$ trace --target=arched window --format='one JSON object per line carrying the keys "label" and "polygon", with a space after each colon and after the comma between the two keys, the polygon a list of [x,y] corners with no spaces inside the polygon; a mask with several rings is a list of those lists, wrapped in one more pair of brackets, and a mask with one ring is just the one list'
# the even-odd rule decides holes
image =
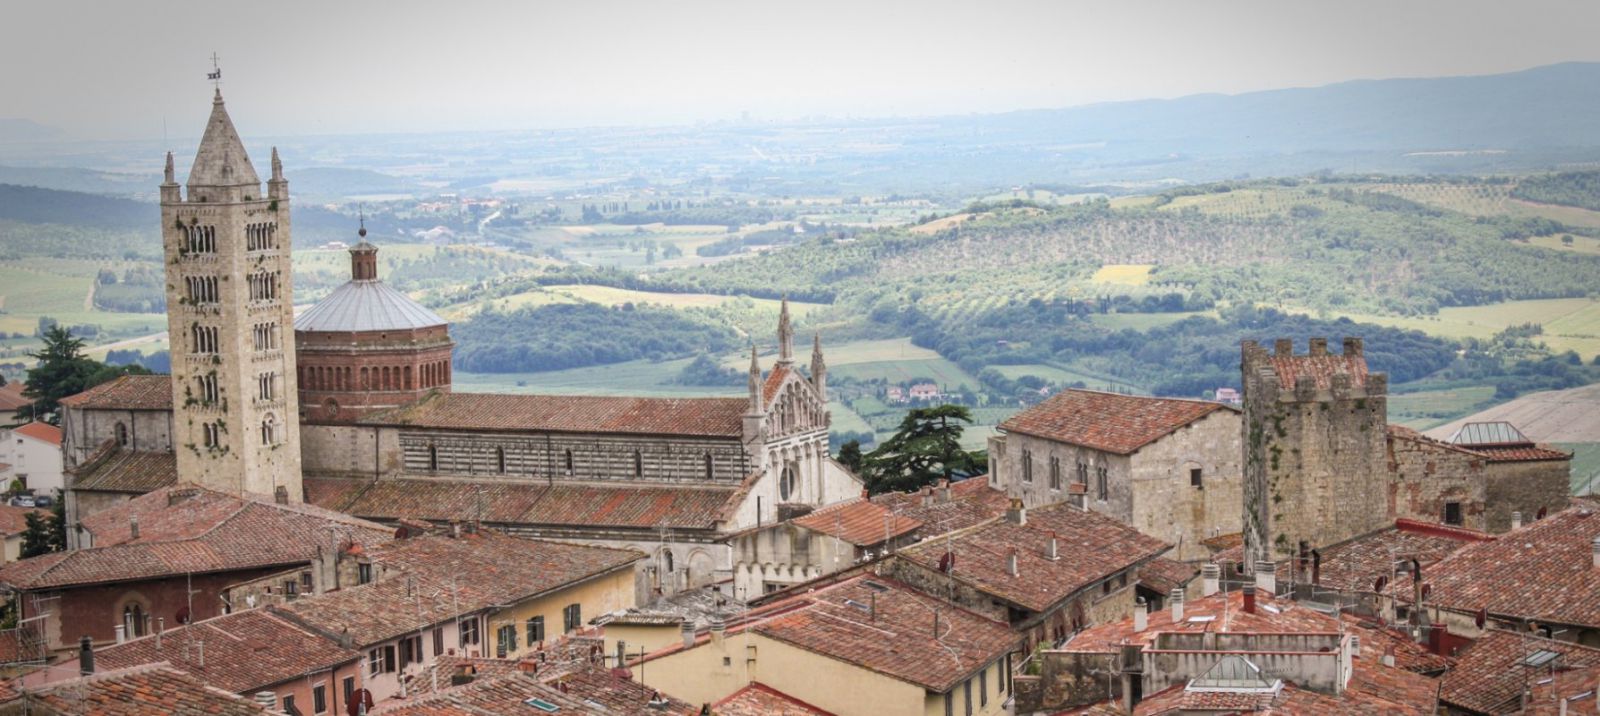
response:
{"label": "arched window", "polygon": [[264,445],[275,445],[278,441],[278,426],[275,416],[269,413],[264,419],[261,424],[261,440]]}
{"label": "arched window", "polygon": [[126,447],[129,442],[129,436],[126,424],[121,422],[117,422],[114,429],[116,442],[121,446]]}
{"label": "arched window", "polygon": [[789,463],[784,466],[780,479],[780,499],[785,502],[789,501],[793,493],[796,481],[796,473],[794,463]]}
{"label": "arched window", "polygon": [[705,479],[709,481],[713,479],[714,473],[714,465],[713,456],[709,452],[704,455],[704,465]]}
{"label": "arched window", "polygon": [[438,459],[438,451],[437,447],[433,445],[429,445],[427,449],[428,461],[428,469],[431,471],[437,471],[439,462]]}
{"label": "arched window", "polygon": [[661,559],[660,563],[663,575],[669,575],[673,573],[675,565],[674,555],[670,549],[664,549],[661,554]]}
{"label": "arched window", "polygon": [[636,449],[633,454],[633,466],[634,476],[638,478],[642,477],[643,471],[642,452]]}
{"label": "arched window", "polygon": [[139,603],[130,603],[123,609],[123,620],[127,638],[134,638],[144,635],[145,612]]}
{"label": "arched window", "polygon": [[507,472],[507,464],[505,451],[503,447],[497,447],[496,451],[497,471],[502,474]]}

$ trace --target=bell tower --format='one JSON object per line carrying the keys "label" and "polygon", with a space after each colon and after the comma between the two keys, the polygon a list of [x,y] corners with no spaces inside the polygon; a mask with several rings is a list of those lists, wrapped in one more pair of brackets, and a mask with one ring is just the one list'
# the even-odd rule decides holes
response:
{"label": "bell tower", "polygon": [[167,154],[164,181],[160,188],[174,413],[174,437],[179,481],[229,493],[274,496],[294,502],[302,500],[298,406],[292,324],[289,199],[281,163],[274,148],[265,193],[218,92],[185,188],[176,183],[173,155]]}

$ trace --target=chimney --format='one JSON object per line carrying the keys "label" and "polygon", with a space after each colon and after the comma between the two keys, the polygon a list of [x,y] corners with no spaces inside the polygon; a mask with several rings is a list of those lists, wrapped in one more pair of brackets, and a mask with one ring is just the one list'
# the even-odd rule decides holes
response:
{"label": "chimney", "polygon": [[[1596,536],[1592,543],[1593,564],[1596,569],[1600,569],[1600,536]],[[1600,692],[1597,692],[1597,700],[1600,700]]]}
{"label": "chimney", "polygon": [[1174,588],[1170,594],[1169,599],[1171,619],[1174,623],[1183,621],[1184,615],[1184,593],[1182,588]]}
{"label": "chimney", "polygon": [[693,621],[689,619],[685,619],[680,626],[681,631],[682,643],[685,648],[692,648],[695,643],[695,625]]}
{"label": "chimney", "polygon": [[1009,575],[1014,577],[1019,576],[1018,555],[1016,548],[1012,547],[1007,556],[1007,571]]}
{"label": "chimney", "polygon": [[266,711],[270,712],[274,711],[277,703],[277,698],[274,692],[266,691],[258,691],[253,695],[253,700]]}
{"label": "chimney", "polygon": [[80,637],[79,666],[81,675],[86,676],[92,675],[95,670],[93,647],[91,638],[87,635]]}
{"label": "chimney", "polygon": [[725,621],[719,616],[713,616],[710,622],[709,629],[712,642],[720,647],[723,643],[726,632]]}
{"label": "chimney", "polygon": [[1358,635],[1352,634],[1350,640],[1351,657],[1360,658],[1360,639]]}
{"label": "chimney", "polygon": [[[619,639],[616,644],[616,656],[618,668],[623,668],[626,664],[626,642]],[[536,669],[537,664],[532,664]],[[521,665],[519,662],[519,668]]]}
{"label": "chimney", "polygon": [[1057,534],[1052,530],[1049,536],[1047,558],[1052,561],[1059,560],[1058,541]]}
{"label": "chimney", "polygon": [[1005,514],[1006,521],[1019,525],[1026,525],[1026,509],[1021,498],[1011,498],[1009,507]]}
{"label": "chimney", "polygon": [[138,540],[140,535],[137,515],[132,515],[130,518],[130,541]]}
{"label": "chimney", "polygon": [[1511,514],[1511,530],[1519,529],[1522,525],[1522,513],[1519,511],[1513,511]]}
{"label": "chimney", "polygon": [[276,504],[285,505],[289,502],[287,490],[285,486],[280,485],[275,488],[274,493],[274,499]]}
{"label": "chimney", "polygon": [[1219,565],[1215,563],[1207,563],[1202,566],[1201,574],[1202,582],[1202,596],[1210,596],[1216,594],[1220,588],[1220,581],[1221,569]]}
{"label": "chimney", "polygon": [[125,625],[119,623],[114,627],[115,637],[115,641],[118,645],[126,642],[126,629]]}
{"label": "chimney", "polygon": [[952,496],[950,484],[948,480],[942,479],[938,481],[938,486],[937,490],[940,503],[950,502]]}
{"label": "chimney", "polygon": [[1267,596],[1276,597],[1276,564],[1269,561],[1258,561],[1254,572],[1256,589]]}
{"label": "chimney", "polygon": [[1245,585],[1242,590],[1243,611],[1248,614],[1256,614],[1256,587],[1249,585]]}
{"label": "chimney", "polygon": [[1141,633],[1147,628],[1148,612],[1148,603],[1141,597],[1136,599],[1134,610],[1133,632],[1137,633]]}
{"label": "chimney", "polygon": [[162,643],[162,634],[164,630],[164,617],[157,617],[157,626],[155,634],[155,644],[158,651],[161,647]]}
{"label": "chimney", "polygon": [[1384,666],[1391,667],[1395,667],[1395,658],[1393,652],[1393,647],[1389,647],[1385,652],[1381,658],[1381,662]]}

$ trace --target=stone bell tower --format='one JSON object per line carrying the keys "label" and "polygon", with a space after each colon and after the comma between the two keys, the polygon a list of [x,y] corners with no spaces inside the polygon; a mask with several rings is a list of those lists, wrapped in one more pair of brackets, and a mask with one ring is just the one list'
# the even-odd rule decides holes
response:
{"label": "stone bell tower", "polygon": [[289,196],[275,148],[265,193],[218,92],[185,189],[176,182],[173,155],[167,154],[164,181],[160,188],[172,375],[175,447],[179,480],[230,493],[276,496],[296,503],[302,499],[298,409],[292,323]]}

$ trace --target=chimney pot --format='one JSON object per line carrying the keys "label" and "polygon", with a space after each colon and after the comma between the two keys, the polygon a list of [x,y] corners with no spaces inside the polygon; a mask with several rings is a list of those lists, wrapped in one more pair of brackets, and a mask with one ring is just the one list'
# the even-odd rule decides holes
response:
{"label": "chimney pot", "polygon": [[80,674],[85,676],[92,675],[95,670],[94,657],[92,640],[89,636],[85,635],[80,638],[79,646],[80,646],[79,656]]}
{"label": "chimney pot", "polygon": [[696,633],[694,621],[687,619],[682,622],[680,629],[681,633],[682,643],[685,648],[692,648],[695,643],[695,637]]}
{"label": "chimney pot", "polygon": [[1359,658],[1361,645],[1359,636],[1353,634],[1350,639],[1351,653],[1353,657]]}
{"label": "chimney pot", "polygon": [[1276,564],[1269,561],[1257,561],[1255,571],[1255,586],[1257,590],[1268,596],[1276,596]]}
{"label": "chimney pot", "polygon": [[1018,525],[1026,525],[1026,509],[1023,502],[1020,498],[1011,498],[1009,507],[1005,516],[1006,520]]}
{"label": "chimney pot", "polygon": [[1134,610],[1134,626],[1133,631],[1136,633],[1141,633],[1147,628],[1148,612],[1148,603],[1142,598],[1137,598]]}
{"label": "chimney pot", "polygon": [[1220,565],[1213,563],[1207,563],[1202,566],[1202,596],[1210,596],[1217,593],[1220,589],[1220,582],[1221,570]]}
{"label": "chimney pot", "polygon": [[269,711],[273,710],[276,706],[277,700],[275,693],[268,691],[259,691],[254,694],[254,701],[265,709]]}
{"label": "chimney pot", "polygon": [[1012,548],[1007,556],[1007,570],[1010,575],[1014,577],[1019,575],[1018,554],[1016,549]]}
{"label": "chimney pot", "polygon": [[1057,534],[1052,530],[1049,536],[1048,551],[1047,555],[1048,559],[1055,561],[1059,559],[1059,543]]}
{"label": "chimney pot", "polygon": [[1246,614],[1256,614],[1256,587],[1249,585],[1245,585],[1242,590],[1243,609]]}
{"label": "chimney pot", "polygon": [[1522,513],[1519,511],[1513,511],[1511,514],[1511,529],[1519,529],[1522,525]]}
{"label": "chimney pot", "polygon": [[114,627],[115,641],[118,645],[126,642],[126,627],[122,624],[118,624]]}
{"label": "chimney pot", "polygon": [[1184,617],[1184,593],[1182,588],[1174,588],[1169,595],[1169,599],[1171,619],[1174,622],[1181,622]]}
{"label": "chimney pot", "polygon": [[[1600,536],[1596,536],[1593,541],[1592,546],[1593,564],[1596,569],[1600,569]],[[1597,700],[1600,700],[1600,691],[1597,691]],[[1596,710],[1600,710],[1599,706]]]}

